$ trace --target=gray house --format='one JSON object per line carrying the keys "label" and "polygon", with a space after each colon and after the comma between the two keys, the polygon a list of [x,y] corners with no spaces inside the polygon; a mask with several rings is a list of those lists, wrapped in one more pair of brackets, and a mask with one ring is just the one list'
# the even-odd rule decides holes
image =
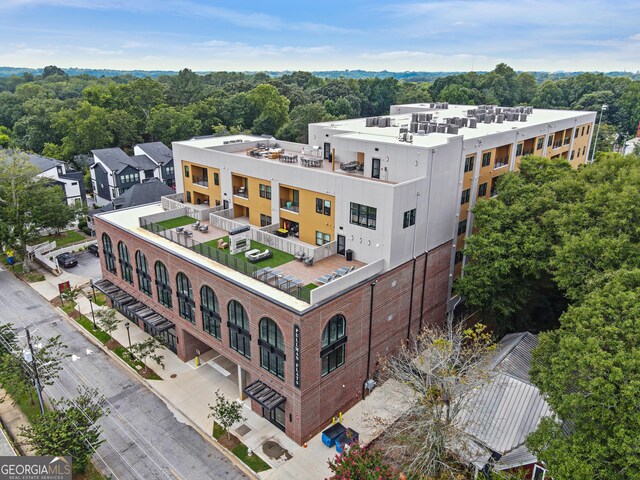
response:
{"label": "gray house", "polygon": [[175,186],[175,178],[173,164],[173,157],[170,149],[160,142],[154,142],[145,144],[135,145],[134,150],[135,155],[129,156],[121,148],[115,148],[92,150],[94,162],[90,169],[93,186],[95,203],[99,206],[105,205],[121,195],[133,186],[141,183],[145,180],[152,178],[157,178],[162,182],[171,187]]}
{"label": "gray house", "polygon": [[84,185],[82,172],[78,171],[68,170],[67,166],[64,162],[35,154],[28,154],[30,163],[37,168],[39,172],[35,177],[51,179],[52,184],[59,185],[65,193],[66,201],[67,205],[74,205],[80,203],[86,203],[86,190]]}

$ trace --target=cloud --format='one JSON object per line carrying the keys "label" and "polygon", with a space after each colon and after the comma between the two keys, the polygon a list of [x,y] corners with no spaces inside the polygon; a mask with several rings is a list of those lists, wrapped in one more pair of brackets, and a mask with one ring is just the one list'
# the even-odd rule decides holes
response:
{"label": "cloud", "polygon": [[271,44],[251,45],[243,42],[233,42],[222,40],[213,39],[208,41],[193,43],[194,47],[213,53],[214,56],[223,57],[240,57],[244,58],[251,57],[274,56],[295,55],[302,57],[327,54],[335,51],[335,47],[328,45],[316,46],[308,47],[283,45],[285,46],[279,46]]}
{"label": "cloud", "polygon": [[123,53],[123,51],[121,50],[109,50],[101,49],[93,47],[78,47],[78,50],[84,53],[86,53],[94,55],[118,55]]}
{"label": "cloud", "polygon": [[141,48],[145,48],[149,46],[148,44],[140,42],[134,41],[130,41],[123,43],[120,48],[126,49]]}

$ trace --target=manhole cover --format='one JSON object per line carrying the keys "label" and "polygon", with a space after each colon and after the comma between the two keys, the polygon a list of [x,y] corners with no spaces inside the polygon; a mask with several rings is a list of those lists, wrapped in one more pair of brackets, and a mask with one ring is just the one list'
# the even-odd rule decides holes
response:
{"label": "manhole cover", "polygon": [[177,376],[177,374],[173,373],[175,374],[171,374],[170,378],[176,378]]}
{"label": "manhole cover", "polygon": [[287,461],[292,458],[291,454],[280,445],[276,441],[268,440],[262,445],[263,453],[267,456],[272,459],[278,459],[285,455]]}
{"label": "manhole cover", "polygon": [[251,431],[251,428],[246,425],[247,424],[242,424],[241,426],[236,429],[236,431],[240,436],[244,436],[245,435]]}

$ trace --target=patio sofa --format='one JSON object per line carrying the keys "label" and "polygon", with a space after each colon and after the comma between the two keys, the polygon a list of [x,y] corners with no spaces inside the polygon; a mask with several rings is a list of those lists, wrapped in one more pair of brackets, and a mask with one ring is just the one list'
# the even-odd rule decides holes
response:
{"label": "patio sofa", "polygon": [[265,249],[264,253],[259,251],[256,253],[246,252],[245,256],[251,263],[255,263],[272,257],[272,253],[269,249]]}

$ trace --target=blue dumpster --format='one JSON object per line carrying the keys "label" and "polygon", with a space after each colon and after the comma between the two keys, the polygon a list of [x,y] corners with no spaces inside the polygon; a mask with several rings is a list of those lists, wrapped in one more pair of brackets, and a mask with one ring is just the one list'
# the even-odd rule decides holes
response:
{"label": "blue dumpster", "polygon": [[336,423],[324,431],[322,433],[322,440],[324,444],[328,447],[332,447],[335,443],[337,438],[345,432],[346,428],[340,423]]}
{"label": "blue dumpster", "polygon": [[359,440],[359,433],[350,428],[344,431],[335,441],[335,444],[337,453],[342,453],[346,445],[351,445]]}

